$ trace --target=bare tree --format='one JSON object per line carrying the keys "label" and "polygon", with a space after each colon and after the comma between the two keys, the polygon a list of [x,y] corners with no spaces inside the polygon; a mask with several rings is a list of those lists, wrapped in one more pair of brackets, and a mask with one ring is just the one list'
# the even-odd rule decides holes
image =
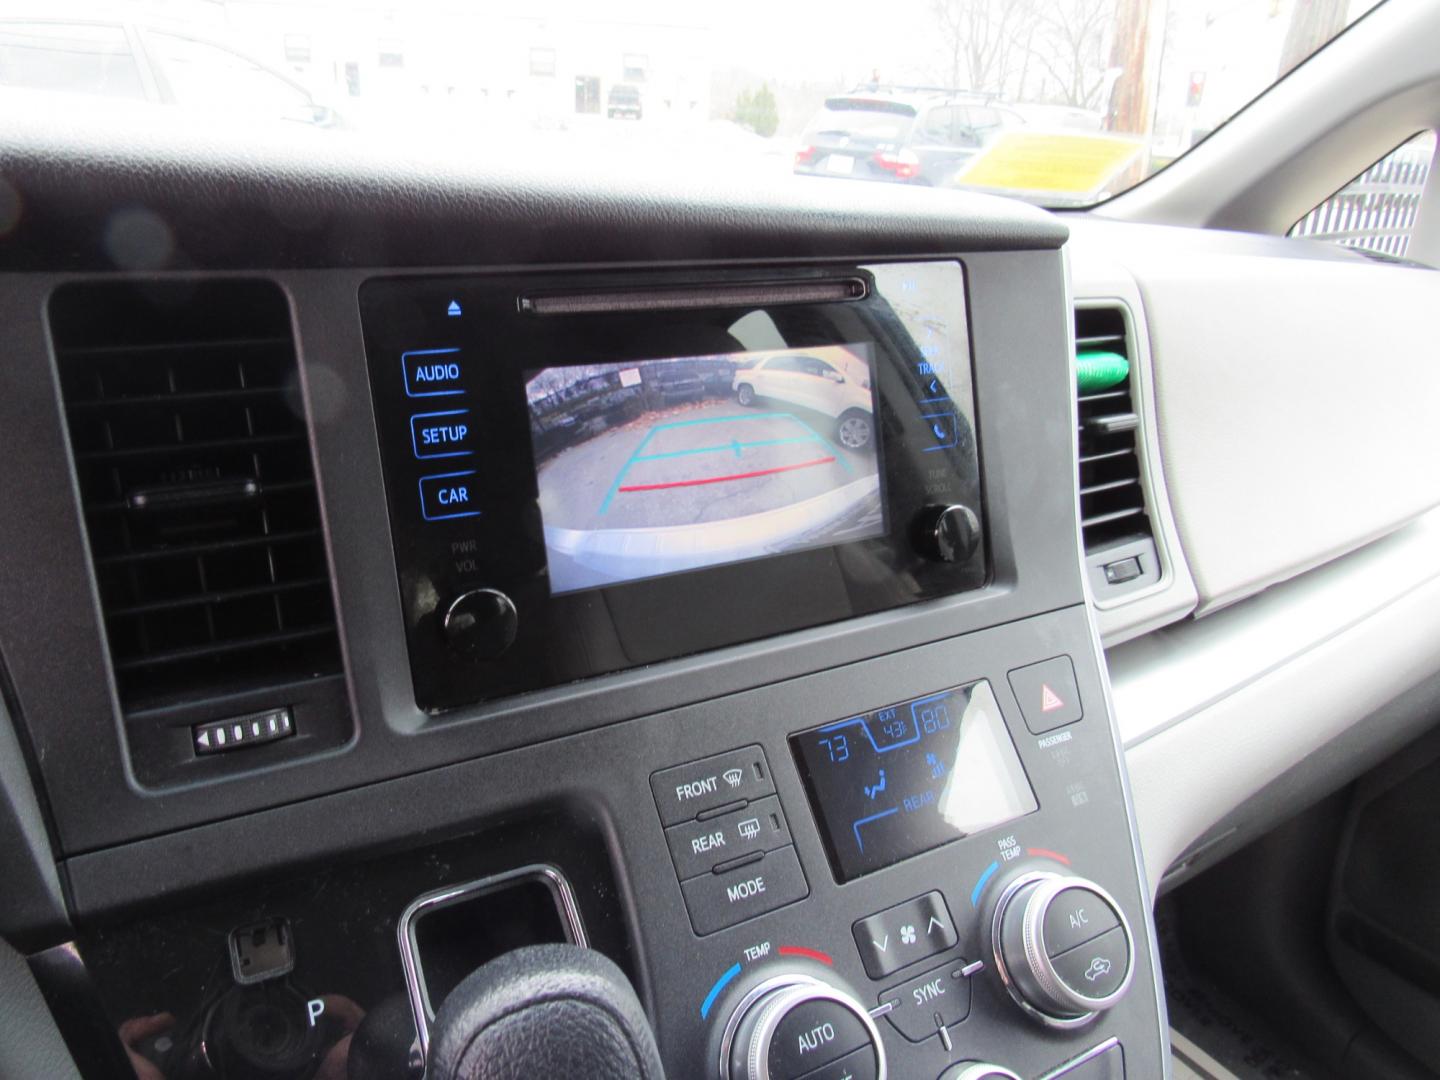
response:
{"label": "bare tree", "polygon": [[948,85],[1004,95],[1014,64],[1023,58],[1024,49],[1022,37],[1033,16],[1035,0],[932,0],[948,70]]}
{"label": "bare tree", "polygon": [[1296,0],[1282,49],[1277,78],[1285,75],[1345,28],[1349,0]]}
{"label": "bare tree", "polygon": [[1099,108],[1106,83],[1106,67],[1103,45],[1115,18],[1115,0],[1052,0],[1041,13],[1034,58],[1055,85],[1059,97],[1068,105],[1088,109]]}

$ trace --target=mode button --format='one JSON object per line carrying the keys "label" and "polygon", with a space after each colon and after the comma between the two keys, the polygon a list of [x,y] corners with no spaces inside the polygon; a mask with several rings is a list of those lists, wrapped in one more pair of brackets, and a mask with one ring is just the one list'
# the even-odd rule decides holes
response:
{"label": "mode button", "polygon": [[760,858],[720,873],[709,873],[684,881],[681,886],[692,925],[697,935],[706,935],[737,924],[808,896],[808,886],[793,846],[764,854]]}

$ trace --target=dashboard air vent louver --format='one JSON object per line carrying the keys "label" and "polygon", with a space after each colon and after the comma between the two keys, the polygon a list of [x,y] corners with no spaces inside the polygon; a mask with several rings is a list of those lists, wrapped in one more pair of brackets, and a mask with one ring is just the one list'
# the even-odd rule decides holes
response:
{"label": "dashboard air vent louver", "polygon": [[1152,582],[1159,576],[1141,472],[1140,419],[1133,393],[1134,353],[1123,308],[1112,306],[1081,307],[1075,311],[1078,387],[1080,513],[1084,545],[1096,592]]}
{"label": "dashboard air vent louver", "polygon": [[232,280],[212,283],[78,284],[58,289],[50,305],[51,323],[74,461],[119,695],[126,713],[195,697],[240,693],[341,671],[336,623],[287,302],[279,289],[267,282]]}

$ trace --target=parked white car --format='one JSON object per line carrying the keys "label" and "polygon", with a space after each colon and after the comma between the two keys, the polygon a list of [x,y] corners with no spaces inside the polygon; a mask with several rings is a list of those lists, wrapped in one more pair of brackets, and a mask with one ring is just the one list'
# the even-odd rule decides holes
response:
{"label": "parked white car", "polygon": [[749,407],[762,398],[794,405],[820,413],[836,421],[835,436],[843,446],[854,451],[868,446],[873,438],[873,404],[868,366],[847,354],[824,358],[808,354],[780,353],[762,359],[736,372],[732,384],[739,404]]}

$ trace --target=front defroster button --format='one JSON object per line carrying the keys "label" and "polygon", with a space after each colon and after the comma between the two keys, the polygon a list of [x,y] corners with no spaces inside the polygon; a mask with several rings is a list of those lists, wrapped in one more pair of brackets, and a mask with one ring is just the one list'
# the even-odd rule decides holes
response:
{"label": "front defroster button", "polygon": [[651,778],[652,789],[663,825],[667,827],[691,820],[711,810],[734,803],[756,800],[774,794],[774,786],[763,751],[760,746],[751,746],[654,773]]}
{"label": "front defroster button", "polygon": [[732,926],[808,896],[808,886],[793,846],[765,853],[761,858],[722,872],[705,874],[682,882],[681,887],[693,927],[697,935],[703,936]]}

